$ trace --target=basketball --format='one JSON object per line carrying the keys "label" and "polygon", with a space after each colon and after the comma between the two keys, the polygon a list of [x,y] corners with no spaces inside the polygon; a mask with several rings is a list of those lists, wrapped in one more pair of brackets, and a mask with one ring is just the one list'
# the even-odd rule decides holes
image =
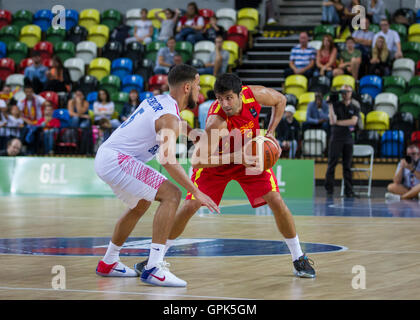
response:
{"label": "basketball", "polygon": [[258,136],[253,139],[250,142],[252,149],[252,155],[258,157],[258,163],[261,164],[264,171],[269,169],[273,167],[279,158],[281,154],[281,149],[279,149],[276,143],[270,138],[262,136]]}

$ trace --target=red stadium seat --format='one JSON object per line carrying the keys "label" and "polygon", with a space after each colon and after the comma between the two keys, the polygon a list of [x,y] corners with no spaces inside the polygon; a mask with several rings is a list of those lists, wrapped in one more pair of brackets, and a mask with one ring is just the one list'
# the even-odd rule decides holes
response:
{"label": "red stadium seat", "polygon": [[210,17],[214,16],[215,14],[213,10],[209,9],[200,9],[199,11],[199,15],[203,17],[205,21],[205,24],[208,24],[209,22]]}
{"label": "red stadium seat", "polygon": [[5,26],[11,24],[12,19],[12,15],[10,11],[6,10],[0,10],[0,29]]}
{"label": "red stadium seat", "polygon": [[411,143],[416,144],[420,149],[420,131],[414,131],[413,133],[412,131],[411,138]]}
{"label": "red stadium seat", "polygon": [[225,40],[228,40],[236,42],[241,49],[244,50],[246,49],[248,41],[248,30],[246,27],[238,25],[234,25],[229,28],[227,34],[227,39]]}
{"label": "red stadium seat", "polygon": [[21,74],[24,74],[24,70],[27,69],[25,68],[33,64],[34,63],[32,58],[25,58],[27,59],[23,59],[20,63],[19,66],[19,70]]}
{"label": "red stadium seat", "polygon": [[420,59],[417,64],[417,68],[416,75],[420,76]]}
{"label": "red stadium seat", "polygon": [[152,91],[156,89],[161,89],[162,85],[167,84],[168,84],[168,82],[167,75],[153,75],[149,80],[149,91]]}
{"label": "red stadium seat", "polygon": [[52,68],[52,59],[48,58],[44,59],[43,58],[42,63],[43,65],[49,68]]}
{"label": "red stadium seat", "polygon": [[5,81],[8,76],[14,73],[15,73],[15,63],[13,59],[9,58],[3,58],[1,59],[0,60],[0,79],[4,81]]}
{"label": "red stadium seat", "polygon": [[51,42],[45,41],[40,41],[42,42],[38,42],[34,47],[34,51],[39,51],[42,59],[48,59],[52,57],[53,53],[53,45]]}
{"label": "red stadium seat", "polygon": [[53,105],[54,109],[57,109],[59,106],[59,97],[57,93],[53,91],[44,91],[39,94],[48,101],[50,101]]}

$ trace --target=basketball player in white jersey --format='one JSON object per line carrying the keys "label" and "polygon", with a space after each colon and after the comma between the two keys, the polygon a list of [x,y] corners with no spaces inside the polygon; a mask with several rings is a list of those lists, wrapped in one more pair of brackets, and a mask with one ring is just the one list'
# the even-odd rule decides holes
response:
{"label": "basketball player in white jersey", "polygon": [[[200,88],[199,83],[199,76],[195,68],[187,65],[178,65],[168,73],[169,94],[150,98],[143,101],[129,118],[117,128],[107,140],[100,146],[95,159],[95,169],[98,176],[108,184],[119,199],[123,201],[129,208],[118,221],[106,253],[102,260],[98,264],[96,272],[100,276],[133,277],[138,276],[137,272],[123,264],[119,257],[119,251],[141,217],[149,207],[152,201],[156,200],[160,202],[153,221],[152,241],[147,265],[141,274],[141,281],[152,285],[184,287],[186,282],[178,278],[170,272],[168,268],[169,264],[163,260],[166,244],[182,194],[178,187],[169,181],[161,174],[145,164],[153,158],[159,150],[160,145],[173,146],[160,152],[160,161],[171,177],[212,211],[220,212],[218,206],[195,186],[176,159],[175,154],[175,145],[179,132],[180,112],[187,107],[193,108],[197,102]],[[174,135],[164,134],[169,131]]]}

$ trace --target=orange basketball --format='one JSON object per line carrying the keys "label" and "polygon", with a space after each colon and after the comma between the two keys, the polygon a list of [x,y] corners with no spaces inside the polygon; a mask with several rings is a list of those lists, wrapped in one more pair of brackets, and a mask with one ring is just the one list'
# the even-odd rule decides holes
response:
{"label": "orange basketball", "polygon": [[252,148],[252,155],[258,157],[259,165],[257,163],[257,167],[261,167],[264,171],[269,169],[273,167],[279,158],[281,154],[281,149],[279,149],[276,143],[270,138],[262,136],[258,136],[250,141]]}

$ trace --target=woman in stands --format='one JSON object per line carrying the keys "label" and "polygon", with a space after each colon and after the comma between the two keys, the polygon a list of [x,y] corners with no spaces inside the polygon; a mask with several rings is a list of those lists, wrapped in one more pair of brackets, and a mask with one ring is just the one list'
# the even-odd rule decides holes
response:
{"label": "woman in stands", "polygon": [[71,118],[71,127],[76,128],[86,128],[90,126],[90,117],[88,113],[89,107],[89,103],[85,99],[84,93],[81,89],[77,89],[73,94],[73,98],[68,101],[67,108]]}
{"label": "woman in stands", "polygon": [[136,40],[137,41],[145,45],[146,45],[151,42],[152,42],[153,31],[154,31],[152,22],[147,17],[148,13],[147,9],[143,8],[142,10],[141,8],[141,19],[135,22],[134,31],[134,36]]}
{"label": "woman in stands", "polygon": [[334,43],[332,36],[326,33],[323,38],[321,48],[317,51],[316,62],[316,69],[313,76],[326,76],[331,79],[333,74],[333,69],[336,68],[337,50]]}
{"label": "woman in stands", "polygon": [[140,104],[140,100],[139,95],[137,90],[133,89],[132,89],[129,94],[129,101],[124,104],[123,108],[119,117],[120,121],[123,122],[127,120],[128,118]]}
{"label": "woman in stands", "polygon": [[94,110],[94,123],[99,125],[100,129],[104,131],[104,141],[111,133],[111,129],[116,129],[120,124],[118,119],[113,118],[115,110],[115,104],[110,100],[110,96],[107,90],[101,88],[98,92],[98,100],[94,102],[93,108]]}
{"label": "woman in stands", "polygon": [[204,30],[205,24],[203,17],[199,16],[199,11],[196,3],[194,2],[188,3],[186,15],[180,18],[177,28],[177,34],[175,37],[176,41],[187,41],[193,44],[204,39],[202,32]]}
{"label": "woman in stands", "polygon": [[390,75],[389,53],[385,38],[383,36],[379,36],[372,51],[372,58],[370,61],[369,74],[373,74],[377,75],[381,77]]}
{"label": "woman in stands", "polygon": [[[180,12],[179,8],[174,11],[173,10],[169,8],[160,11],[156,11],[154,15],[156,19],[160,21],[161,25],[160,32],[158,38],[159,41],[163,41],[165,42],[170,38],[174,36],[174,31]],[[158,15],[163,11],[167,19],[163,19]]]}
{"label": "woman in stands", "polygon": [[46,91],[65,92],[69,92],[69,86],[71,82],[70,77],[68,70],[64,67],[63,63],[58,56],[53,56],[52,61],[52,67],[47,73],[47,77],[48,81],[47,81],[45,89]]}

